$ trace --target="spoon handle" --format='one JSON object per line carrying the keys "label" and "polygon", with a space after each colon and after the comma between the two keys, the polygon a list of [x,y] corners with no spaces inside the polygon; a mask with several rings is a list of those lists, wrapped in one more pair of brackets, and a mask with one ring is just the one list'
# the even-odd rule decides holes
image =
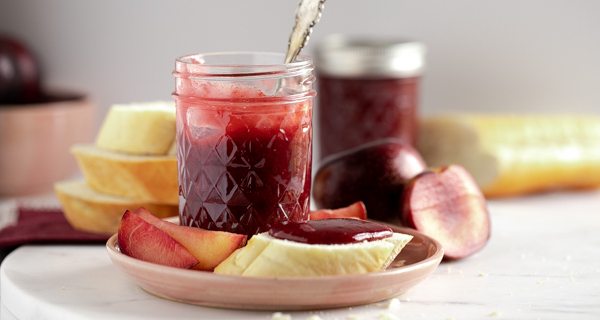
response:
{"label": "spoon handle", "polygon": [[326,0],[300,0],[296,13],[295,24],[289,39],[288,45],[288,49],[286,54],[285,63],[290,63],[294,61],[302,49],[307,43],[313,27],[319,20]]}

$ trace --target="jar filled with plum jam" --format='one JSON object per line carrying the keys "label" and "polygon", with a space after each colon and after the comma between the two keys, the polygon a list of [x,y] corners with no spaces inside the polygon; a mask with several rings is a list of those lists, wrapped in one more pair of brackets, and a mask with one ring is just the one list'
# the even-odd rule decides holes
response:
{"label": "jar filled with plum jam", "polygon": [[301,55],[292,63],[283,63],[285,54],[261,52],[226,52],[189,55],[176,59],[176,87],[173,96],[176,101],[177,156],[178,170],[180,223],[187,226],[252,235],[267,231],[276,223],[287,221],[300,222],[309,220],[309,212],[312,159],[312,102],[315,95],[312,59]]}
{"label": "jar filled with plum jam", "polygon": [[320,158],[344,151],[368,142],[385,138],[399,138],[412,145],[416,143],[417,134],[418,100],[419,83],[424,67],[425,46],[418,42],[383,39],[352,38],[334,34],[318,45],[315,60],[319,89],[317,116],[319,128]]}

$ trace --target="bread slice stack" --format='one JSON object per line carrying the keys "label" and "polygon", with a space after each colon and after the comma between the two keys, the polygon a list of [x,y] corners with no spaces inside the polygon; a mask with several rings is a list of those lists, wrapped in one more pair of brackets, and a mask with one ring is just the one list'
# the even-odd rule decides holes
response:
{"label": "bread slice stack", "polygon": [[112,106],[104,121],[94,144],[82,144],[74,145],[70,148],[83,174],[84,180],[59,181],[55,184],[54,188],[66,218],[75,229],[94,233],[109,234],[117,232],[121,217],[126,210],[134,210],[142,206],[160,218],[178,215],[178,190],[175,134],[175,107],[173,102],[156,101]]}

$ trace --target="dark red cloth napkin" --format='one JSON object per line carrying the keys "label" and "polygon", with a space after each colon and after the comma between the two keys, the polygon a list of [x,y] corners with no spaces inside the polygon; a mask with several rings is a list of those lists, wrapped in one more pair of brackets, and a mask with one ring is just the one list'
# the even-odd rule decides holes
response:
{"label": "dark red cloth napkin", "polygon": [[78,243],[87,244],[101,244],[107,241],[110,235],[101,235],[84,232],[73,229],[64,216],[62,211],[58,210],[30,210],[23,208],[19,208],[19,217],[16,224],[7,226],[0,231],[0,248],[6,248],[13,247],[24,244],[74,244]]}

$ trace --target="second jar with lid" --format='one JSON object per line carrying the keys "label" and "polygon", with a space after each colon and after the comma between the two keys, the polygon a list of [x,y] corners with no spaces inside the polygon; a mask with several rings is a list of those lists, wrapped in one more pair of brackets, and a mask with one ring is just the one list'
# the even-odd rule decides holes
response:
{"label": "second jar with lid", "polygon": [[320,154],[321,159],[327,156],[356,147],[364,143],[384,138],[399,138],[413,145],[416,141],[417,129],[419,81],[424,67],[425,48],[422,43],[389,39],[357,38],[338,35],[333,35],[318,45],[315,62],[318,78],[319,95],[318,100],[318,115]]}

